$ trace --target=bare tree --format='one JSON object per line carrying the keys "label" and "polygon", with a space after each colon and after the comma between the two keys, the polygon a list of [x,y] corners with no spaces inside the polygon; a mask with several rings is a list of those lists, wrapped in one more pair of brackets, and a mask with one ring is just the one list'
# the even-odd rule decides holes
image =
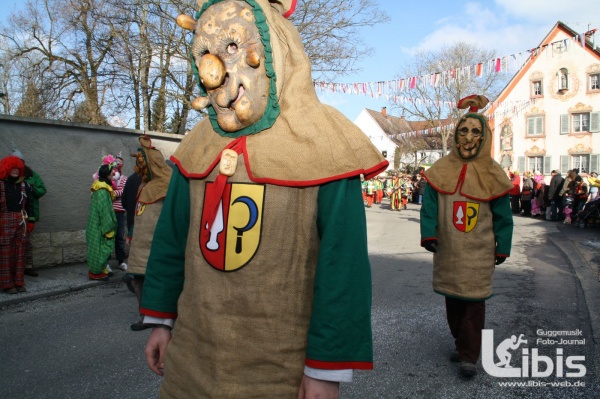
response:
{"label": "bare tree", "polygon": [[[399,102],[395,107],[400,114],[411,120],[426,122],[424,128],[435,128],[442,125],[442,120],[449,118],[448,124],[455,123],[465,111],[456,109],[455,105],[460,99],[473,94],[482,94],[493,100],[508,81],[510,76],[500,73],[486,73],[479,77],[475,73],[471,73],[465,68],[480,63],[485,63],[496,58],[495,51],[483,50],[469,43],[459,42],[450,46],[444,46],[439,52],[421,52],[416,55],[413,63],[404,69],[402,73],[403,77],[427,77],[427,81],[416,85],[413,89],[398,94],[400,98],[408,96],[409,100]],[[437,129],[443,155],[448,153],[448,142],[453,133],[452,129]],[[432,77],[435,83],[430,82]]]}
{"label": "bare tree", "polygon": [[[5,26],[0,26],[0,73],[8,77],[1,82],[5,113],[13,112],[9,104],[20,104],[23,98],[41,97],[50,104],[46,107],[49,117],[103,124],[110,122],[144,129],[184,133],[188,125],[203,117],[204,113],[191,113],[191,102],[194,98],[195,83],[189,60],[189,44],[192,34],[177,27],[175,21],[179,14],[195,15],[197,5],[195,0],[27,0],[22,9],[9,17]],[[387,15],[378,8],[374,0],[300,0],[292,17],[302,36],[316,76],[333,76],[356,72],[355,62],[370,53],[370,48],[362,43],[359,29],[387,21]]]}
{"label": "bare tree", "polygon": [[102,109],[106,87],[111,84],[112,73],[106,70],[105,61],[115,38],[106,21],[105,1],[101,0],[29,0],[24,9],[11,16],[9,25],[0,34],[10,42],[14,56],[18,58],[34,53],[39,61],[36,65],[45,74],[52,74],[57,83],[55,88],[61,100],[61,105],[66,115],[71,106],[78,101],[78,97],[82,97],[86,108],[89,122],[95,124],[103,123]]}
{"label": "bare tree", "polygon": [[389,16],[383,11],[378,8],[377,3],[371,0],[299,0],[295,11],[290,18],[298,30],[303,40],[306,52],[311,62],[314,79],[325,79],[357,72],[356,62],[371,54],[373,50],[365,44],[361,37],[361,29],[389,21]]}

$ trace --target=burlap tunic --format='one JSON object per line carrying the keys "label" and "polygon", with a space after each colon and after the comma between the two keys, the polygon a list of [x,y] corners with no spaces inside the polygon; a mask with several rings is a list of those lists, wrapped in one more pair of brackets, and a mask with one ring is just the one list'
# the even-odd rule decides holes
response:
{"label": "burlap tunic", "polygon": [[161,199],[154,203],[145,204],[138,202],[136,207],[135,228],[128,259],[128,273],[141,275],[145,274],[154,232],[158,218],[162,209],[164,200]]}
{"label": "burlap tunic", "polygon": [[[434,254],[433,265],[433,287],[436,292],[453,297],[472,299],[486,299],[492,295],[492,279],[495,266],[495,255],[496,247],[492,221],[493,217],[489,202],[474,201],[456,193],[452,195],[438,195],[438,225],[437,229],[439,243],[438,252]],[[460,207],[464,202],[464,206],[460,212]],[[458,229],[465,229],[470,231],[462,231]]]}
{"label": "burlap tunic", "polygon": [[[294,398],[302,377],[306,346],[306,333],[310,317],[313,283],[318,247],[316,224],[318,187],[306,188],[294,188],[265,185],[263,213],[259,217],[262,221],[260,243],[257,251],[249,263],[237,271],[225,272],[217,270],[208,264],[201,252],[199,242],[201,213],[203,208],[205,180],[190,180],[191,204],[190,225],[186,252],[185,283],[178,304],[178,318],[165,363],[165,381],[160,392],[162,398]],[[230,179],[229,183],[251,183],[240,156],[236,174]],[[205,181],[213,181],[218,173],[215,169]]]}

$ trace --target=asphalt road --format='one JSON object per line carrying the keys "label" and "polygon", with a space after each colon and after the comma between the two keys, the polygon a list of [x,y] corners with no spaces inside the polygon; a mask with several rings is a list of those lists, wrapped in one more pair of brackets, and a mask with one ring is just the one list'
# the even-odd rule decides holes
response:
{"label": "asphalt road", "polygon": [[[569,239],[558,224],[517,217],[512,255],[506,263],[498,267],[495,276],[495,296],[487,302],[486,328],[494,331],[494,347],[505,339],[522,334],[529,341],[513,353],[513,367],[523,366],[522,349],[526,347],[531,355],[536,349],[538,356],[546,356],[553,365],[561,364],[565,373],[578,371],[573,364],[585,366],[585,376],[556,378],[556,369],[547,377],[498,378],[488,375],[479,362],[479,376],[468,382],[458,377],[458,366],[447,359],[454,345],[445,320],[444,299],[431,290],[432,255],[419,247],[418,205],[410,205],[408,210],[392,213],[385,204],[367,209],[367,217],[373,281],[373,323],[375,358],[375,370],[356,372],[353,384],[342,384],[341,398],[379,398],[600,398],[600,386],[596,361],[599,357],[597,319],[591,315],[600,304],[590,290],[600,291],[600,284],[591,273],[576,269],[584,265],[572,265],[565,251],[553,243]],[[131,332],[128,325],[136,319],[134,296],[119,282],[59,296],[5,307],[0,312],[0,398],[157,398],[161,379],[150,372],[145,364],[143,349],[149,331]],[[540,343],[548,332],[580,330],[584,342],[565,345]],[[600,228],[579,229],[567,225],[567,234],[576,234],[579,240],[595,244]],[[559,383],[584,386],[546,386],[506,387],[503,383],[540,384]],[[592,245],[591,250],[580,254],[584,260],[593,264],[597,259]],[[547,363],[536,361],[538,373],[546,370]],[[528,372],[534,374],[532,355]],[[557,356],[558,348],[562,349],[562,358]],[[581,356],[580,360],[568,359],[573,356]]]}

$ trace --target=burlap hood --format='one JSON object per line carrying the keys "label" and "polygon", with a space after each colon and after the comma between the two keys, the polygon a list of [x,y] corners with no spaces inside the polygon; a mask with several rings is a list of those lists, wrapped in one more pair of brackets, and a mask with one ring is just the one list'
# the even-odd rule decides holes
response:
{"label": "burlap hood", "polygon": [[146,204],[153,203],[165,197],[166,195],[172,172],[172,168],[167,165],[161,152],[152,145],[150,137],[144,135],[139,138],[142,152],[148,167],[150,180],[146,183],[142,183],[138,191],[138,202]]}
{"label": "burlap hood", "polygon": [[[273,6],[266,0],[254,0],[263,10],[269,31],[275,73],[277,96],[280,113],[272,126],[257,133],[240,137],[235,144],[236,148],[241,148],[250,178],[253,182],[290,186],[310,186],[362,174],[369,178],[376,175],[387,168],[388,163],[361,130],[337,110],[321,103],[317,97],[312,80],[309,61],[296,28],[280,14],[290,10],[277,2]],[[233,138],[223,137],[214,131],[209,120],[205,118],[194,127],[171,158],[187,177],[205,178],[219,161],[221,152],[224,148],[234,145]],[[206,1],[199,1],[199,7]]]}
{"label": "burlap hood", "polygon": [[465,118],[474,117],[481,121],[483,126],[483,142],[476,156],[467,160],[463,159],[454,144],[450,153],[434,163],[423,175],[435,190],[443,194],[454,194],[459,188],[461,195],[470,199],[488,201],[505,195],[512,187],[510,180],[500,164],[491,157],[491,148],[493,139],[491,129],[486,118],[476,113],[466,113],[457,124],[454,133],[455,140],[460,122]]}

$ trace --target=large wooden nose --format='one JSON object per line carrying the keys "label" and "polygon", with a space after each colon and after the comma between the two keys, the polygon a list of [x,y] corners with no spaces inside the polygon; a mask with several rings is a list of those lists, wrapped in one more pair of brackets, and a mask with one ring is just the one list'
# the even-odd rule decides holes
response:
{"label": "large wooden nose", "polygon": [[226,70],[224,64],[218,56],[211,54],[206,54],[201,57],[199,65],[200,82],[209,90],[217,88],[223,84],[225,78]]}

